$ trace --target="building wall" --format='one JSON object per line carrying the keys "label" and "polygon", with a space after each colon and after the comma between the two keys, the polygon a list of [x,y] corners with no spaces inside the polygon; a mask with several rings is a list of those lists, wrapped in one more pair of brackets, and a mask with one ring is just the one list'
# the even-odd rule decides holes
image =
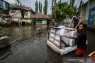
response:
{"label": "building wall", "polygon": [[25,14],[25,16],[23,17],[27,18],[31,18],[32,14],[30,11],[26,11]]}
{"label": "building wall", "polygon": [[21,18],[21,11],[19,10],[11,10],[10,9],[9,14],[13,17]]}
{"label": "building wall", "polygon": [[12,21],[15,21],[19,23],[25,22],[26,23],[30,23],[31,25],[32,19],[32,15],[33,15],[30,11],[26,11],[24,14],[24,18],[22,18],[21,13],[21,11],[19,10],[13,10],[16,12],[14,13],[13,14],[11,9],[9,12],[11,16],[12,14]]}
{"label": "building wall", "polygon": [[89,5],[90,6],[88,19],[88,26],[90,27],[94,27],[95,29],[95,0],[94,0],[90,2]]}
{"label": "building wall", "polygon": [[87,4],[83,6],[81,10],[80,15],[81,16],[83,20],[88,20],[88,16],[89,12],[88,14],[89,10],[89,5]]}
{"label": "building wall", "polygon": [[90,1],[90,2],[86,4],[83,6],[81,11],[80,14],[83,18],[83,19],[88,20],[89,12],[89,11],[91,8],[95,7],[95,1]]}
{"label": "building wall", "polygon": [[[95,0],[90,0],[89,2],[84,5],[83,6],[81,11],[80,14],[82,18],[82,19],[86,21],[89,27],[90,18],[92,16],[89,14],[93,14],[92,10],[91,12],[90,10],[95,7]],[[94,19],[93,23],[95,22],[95,21]],[[94,16],[95,16],[95,15],[94,14]],[[93,24],[92,24],[92,25],[93,25]]]}

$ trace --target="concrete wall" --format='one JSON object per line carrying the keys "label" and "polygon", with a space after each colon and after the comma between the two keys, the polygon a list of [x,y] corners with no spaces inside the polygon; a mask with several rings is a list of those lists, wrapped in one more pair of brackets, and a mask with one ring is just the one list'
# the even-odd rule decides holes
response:
{"label": "concrete wall", "polygon": [[32,15],[33,15],[30,11],[26,11],[24,15],[24,19],[23,17],[22,19],[21,12],[20,10],[16,10],[15,14],[14,12],[13,14],[11,9],[9,13],[10,13],[11,16],[12,14],[12,21],[15,21],[20,23],[25,22],[26,23],[30,23],[31,25],[32,19]]}
{"label": "concrete wall", "polygon": [[81,17],[83,17],[83,19],[88,20],[89,12],[89,10],[94,7],[95,7],[95,1],[93,1],[95,0],[91,1],[87,3],[83,6],[81,11],[80,12]]}
{"label": "concrete wall", "polygon": [[12,10],[10,10],[9,13],[12,17],[12,21],[17,21],[18,22],[21,17],[21,11],[19,10],[14,11],[16,12],[12,12]]}
{"label": "concrete wall", "polygon": [[[90,1],[83,5],[82,10],[81,9],[80,14],[83,20],[85,20],[89,25],[88,21],[89,23],[90,11],[91,9],[95,7],[95,0],[90,0]],[[92,13],[92,12],[91,11],[91,13]]]}
{"label": "concrete wall", "polygon": [[23,17],[27,18],[31,18],[32,17],[32,13],[30,11],[26,11],[28,12],[25,12],[25,16]]}

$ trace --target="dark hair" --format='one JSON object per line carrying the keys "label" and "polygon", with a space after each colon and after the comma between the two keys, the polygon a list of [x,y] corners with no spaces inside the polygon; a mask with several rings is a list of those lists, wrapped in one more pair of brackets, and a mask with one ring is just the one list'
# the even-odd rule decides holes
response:
{"label": "dark hair", "polygon": [[87,26],[87,25],[83,23],[79,23],[81,24],[78,26],[83,25],[84,28],[88,27]]}
{"label": "dark hair", "polygon": [[83,23],[79,23],[81,24],[78,26],[78,32],[79,30],[79,26],[82,25],[83,25],[83,27],[84,29],[82,30],[86,32],[86,29],[87,25]]}

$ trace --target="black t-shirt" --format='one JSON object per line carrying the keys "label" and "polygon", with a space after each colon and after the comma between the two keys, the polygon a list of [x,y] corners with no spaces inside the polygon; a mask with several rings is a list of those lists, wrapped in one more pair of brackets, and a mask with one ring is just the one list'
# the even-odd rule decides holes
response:
{"label": "black t-shirt", "polygon": [[79,20],[78,17],[74,16],[73,18],[74,24],[78,24]]}
{"label": "black t-shirt", "polygon": [[81,49],[87,49],[86,40],[87,36],[86,38],[86,32],[84,31],[77,31],[77,34],[78,38],[76,40],[77,47]]}

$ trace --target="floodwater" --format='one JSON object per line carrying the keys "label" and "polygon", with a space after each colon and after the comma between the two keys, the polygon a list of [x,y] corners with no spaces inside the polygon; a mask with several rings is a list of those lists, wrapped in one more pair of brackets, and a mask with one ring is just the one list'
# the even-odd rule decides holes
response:
{"label": "floodwater", "polygon": [[[9,36],[11,39],[11,43],[10,41],[11,46],[6,48],[0,49],[0,63],[63,63],[63,57],[72,57],[76,56],[75,53],[75,52],[70,53],[66,55],[61,56],[53,51],[48,47],[46,43],[47,37],[47,29],[40,27],[42,28],[36,28],[36,29],[30,26],[26,27],[5,27],[1,29],[0,30],[0,36]],[[93,42],[94,44],[95,38],[94,40],[95,34],[95,33],[90,31],[88,32],[87,32],[89,40],[88,39],[89,43],[89,51],[93,51],[95,48]]]}

